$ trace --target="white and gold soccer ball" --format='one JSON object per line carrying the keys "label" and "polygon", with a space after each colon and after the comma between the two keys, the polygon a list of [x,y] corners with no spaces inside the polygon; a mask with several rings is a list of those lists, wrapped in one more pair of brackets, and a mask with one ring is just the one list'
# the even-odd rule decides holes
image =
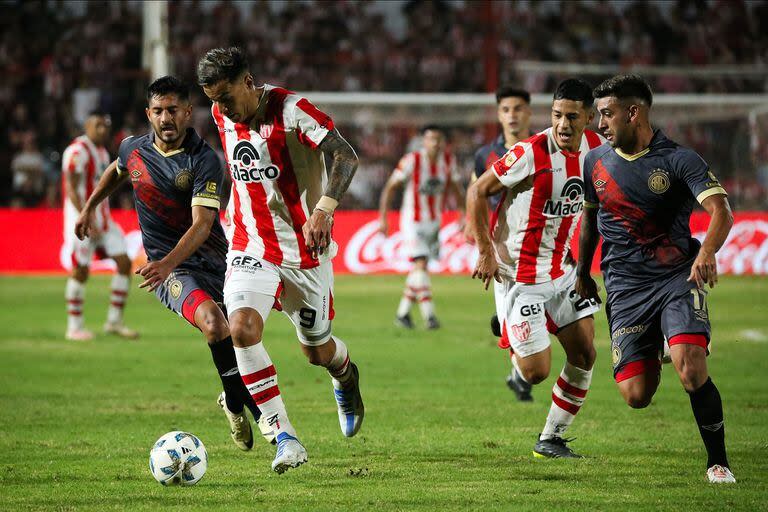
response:
{"label": "white and gold soccer ball", "polygon": [[164,486],[175,485],[190,486],[196,484],[204,475],[207,469],[208,461],[208,456],[204,445],[195,435],[180,431],[172,431],[161,436],[154,444],[150,452],[149,463],[150,470],[154,478]]}

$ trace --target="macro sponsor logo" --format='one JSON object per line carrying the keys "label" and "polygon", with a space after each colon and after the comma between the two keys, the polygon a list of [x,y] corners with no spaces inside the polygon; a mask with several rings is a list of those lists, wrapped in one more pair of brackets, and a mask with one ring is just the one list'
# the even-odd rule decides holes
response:
{"label": "macro sponsor logo", "polygon": [[617,329],[613,331],[611,335],[611,339],[615,341],[618,337],[624,336],[628,334],[640,334],[646,331],[646,325],[641,324],[628,327],[622,327]]}
{"label": "macro sponsor logo", "polygon": [[554,201],[550,199],[546,201],[543,210],[544,215],[552,217],[567,217],[575,215],[583,210],[583,198],[584,190],[582,178],[572,177],[567,180],[562,189],[560,194],[560,198]]}
{"label": "macro sponsor logo", "polygon": [[258,167],[260,156],[256,149],[250,141],[244,140],[238,142],[233,151],[232,156],[229,162],[229,169],[234,181],[247,183],[252,182],[273,181],[278,179],[280,175],[280,169],[273,164],[263,167]]}

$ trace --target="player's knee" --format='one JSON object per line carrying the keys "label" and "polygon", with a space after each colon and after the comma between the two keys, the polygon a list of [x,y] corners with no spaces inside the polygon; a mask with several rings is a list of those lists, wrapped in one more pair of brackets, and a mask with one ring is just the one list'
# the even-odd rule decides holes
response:
{"label": "player's knee", "polygon": [[131,270],[131,260],[125,255],[119,255],[114,258],[117,268],[119,274],[125,275],[129,275]]}
{"label": "player's knee", "polygon": [[251,313],[245,313],[240,309],[230,316],[229,329],[235,346],[242,347],[252,345],[261,341],[263,330],[263,322],[260,316],[255,311]]}
{"label": "player's knee", "polygon": [[624,397],[626,402],[628,406],[634,409],[639,409],[646,408],[652,402],[652,397],[644,394],[629,394]]}
{"label": "player's knee", "polygon": [[72,276],[77,282],[83,283],[87,281],[89,274],[89,268],[85,266],[77,266],[73,269]]}

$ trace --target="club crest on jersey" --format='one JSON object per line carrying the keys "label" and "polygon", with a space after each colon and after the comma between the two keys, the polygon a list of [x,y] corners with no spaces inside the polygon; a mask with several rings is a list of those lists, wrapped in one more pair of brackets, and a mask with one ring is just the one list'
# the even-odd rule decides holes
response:
{"label": "club crest on jersey", "polygon": [[272,134],[274,129],[274,125],[272,124],[263,124],[259,126],[259,135],[264,139],[268,139]]}
{"label": "club crest on jersey", "polygon": [[553,217],[565,217],[572,216],[583,210],[583,200],[584,188],[582,179],[578,177],[572,177],[566,181],[560,193],[560,198],[556,200],[548,199],[544,205],[543,214]]}
{"label": "club crest on jersey", "polygon": [[648,179],[648,186],[651,191],[657,194],[661,194],[667,191],[670,187],[671,182],[667,171],[657,168],[652,171]]}
{"label": "club crest on jersey", "polygon": [[436,196],[440,195],[443,191],[444,187],[444,181],[435,177],[431,177],[419,186],[419,192],[424,195],[431,196]]}
{"label": "club crest on jersey", "polygon": [[612,362],[612,363],[614,367],[618,364],[621,359],[622,353],[621,348],[615,343],[613,343],[611,348]]}
{"label": "club crest on jersey", "polygon": [[511,325],[510,330],[517,340],[523,342],[527,341],[530,335],[531,330],[530,325],[528,321],[525,321],[519,324],[515,324]]}
{"label": "club crest on jersey", "polygon": [[250,141],[244,140],[238,142],[233,151],[229,166],[234,181],[243,182],[253,182],[272,181],[277,179],[280,175],[280,169],[276,166],[272,164],[265,167],[258,167],[258,163],[260,159],[259,153]]}
{"label": "club crest on jersey", "polygon": [[193,177],[191,170],[186,168],[184,168],[179,170],[175,177],[174,182],[175,186],[180,190],[185,191],[192,189]]}
{"label": "club crest on jersey", "polygon": [[137,181],[140,179],[141,175],[142,174],[140,170],[136,169],[130,171],[131,181]]}

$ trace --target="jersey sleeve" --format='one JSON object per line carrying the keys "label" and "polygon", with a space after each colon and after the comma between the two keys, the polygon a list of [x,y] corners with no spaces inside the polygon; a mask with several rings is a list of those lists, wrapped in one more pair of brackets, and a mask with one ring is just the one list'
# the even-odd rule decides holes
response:
{"label": "jersey sleeve", "polygon": [[116,167],[118,175],[122,175],[123,173],[127,172],[127,164],[129,156],[133,148],[133,144],[132,144],[134,137],[132,136],[128,136],[121,142],[118,151],[117,163],[117,167]]}
{"label": "jersey sleeve", "polygon": [[296,131],[299,142],[313,149],[319,145],[329,132],[333,130],[335,126],[331,117],[318,109],[310,102],[304,98],[299,98],[289,114],[291,125]]}
{"label": "jersey sleeve", "polygon": [[221,162],[215,153],[210,147],[206,147],[194,169],[193,193],[192,195],[191,206],[202,206],[218,210],[221,204],[221,197],[224,175],[221,166]]}
{"label": "jersey sleeve", "polygon": [[596,151],[591,151],[585,156],[583,173],[584,187],[584,208],[599,208],[599,202],[592,178],[593,169],[596,159]]}
{"label": "jersey sleeve", "polygon": [[66,149],[62,159],[62,172],[66,175],[83,175],[88,162],[88,153],[81,145],[71,145]]}
{"label": "jersey sleeve", "polygon": [[512,147],[507,153],[494,163],[491,167],[495,175],[504,186],[511,188],[520,183],[534,173],[534,166],[532,165],[530,151],[526,151],[523,146],[518,144]]}
{"label": "jersey sleeve", "polygon": [[412,176],[415,164],[415,153],[409,153],[401,158],[392,174],[392,179],[399,183],[404,183]]}
{"label": "jersey sleeve", "polygon": [[709,168],[708,164],[696,153],[691,150],[685,149],[680,151],[675,160],[675,169],[679,176],[686,184],[698,202],[701,203],[707,198],[713,195],[720,194],[728,195],[722,186],[719,181]]}

